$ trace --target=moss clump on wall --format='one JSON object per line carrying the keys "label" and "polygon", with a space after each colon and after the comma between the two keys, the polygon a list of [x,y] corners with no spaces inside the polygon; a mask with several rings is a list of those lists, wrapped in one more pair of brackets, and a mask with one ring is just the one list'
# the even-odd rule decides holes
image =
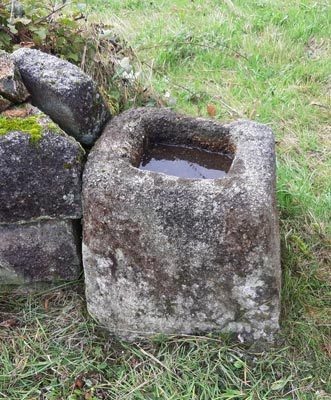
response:
{"label": "moss clump on wall", "polygon": [[38,122],[39,116],[32,116],[24,118],[7,118],[3,116],[0,116],[0,135],[5,135],[9,132],[14,131],[26,132],[30,134],[30,140],[33,144],[39,142],[42,137],[43,126]]}
{"label": "moss clump on wall", "polygon": [[52,130],[52,131],[57,133],[58,134],[62,136],[66,136],[65,132],[57,125],[55,123],[51,122],[47,124],[48,129]]}
{"label": "moss clump on wall", "polygon": [[53,123],[49,123],[48,126],[49,129],[53,129],[54,130],[59,129],[59,127]]}

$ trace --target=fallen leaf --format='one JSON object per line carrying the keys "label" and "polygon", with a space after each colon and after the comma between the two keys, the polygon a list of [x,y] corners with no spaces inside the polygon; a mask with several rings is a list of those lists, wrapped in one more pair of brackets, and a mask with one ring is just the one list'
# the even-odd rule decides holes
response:
{"label": "fallen leaf", "polygon": [[320,391],[316,391],[315,394],[317,395],[317,399],[321,399],[330,400],[331,398],[331,394],[326,392],[323,390],[318,390]]}
{"label": "fallen leaf", "polygon": [[211,117],[215,117],[215,116],[217,112],[216,107],[214,105],[210,104],[208,104],[207,107],[207,112]]}
{"label": "fallen leaf", "polygon": [[269,388],[273,391],[277,391],[281,390],[285,387],[288,382],[289,381],[285,379],[281,379],[281,380],[276,381],[271,384],[271,388]]}
{"label": "fallen leaf", "polygon": [[17,324],[17,320],[15,319],[7,319],[9,320],[5,320],[0,323],[0,327],[8,328],[12,328],[13,327]]}
{"label": "fallen leaf", "polygon": [[20,46],[23,47],[30,48],[35,46],[35,43],[33,42],[20,42]]}
{"label": "fallen leaf", "polygon": [[54,294],[45,294],[47,295],[43,296],[43,303],[45,310],[45,312],[48,312],[49,310],[51,301],[57,296]]}
{"label": "fallen leaf", "polygon": [[329,343],[325,343],[323,347],[323,349],[331,359],[331,342]]}
{"label": "fallen leaf", "polygon": [[249,117],[249,119],[252,120],[255,118],[256,114],[256,109],[254,109],[250,112]]}
{"label": "fallen leaf", "polygon": [[45,313],[46,312],[50,311],[49,310],[49,299],[46,299],[44,302]]}
{"label": "fallen leaf", "polygon": [[81,390],[85,384],[85,383],[79,376],[75,381],[72,386],[72,389],[77,389]]}

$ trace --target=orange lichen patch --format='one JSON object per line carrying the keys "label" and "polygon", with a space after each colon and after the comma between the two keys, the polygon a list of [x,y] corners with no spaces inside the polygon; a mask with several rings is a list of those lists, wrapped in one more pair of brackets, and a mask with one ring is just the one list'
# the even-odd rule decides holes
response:
{"label": "orange lichen patch", "polygon": [[16,108],[14,109],[10,109],[3,112],[0,114],[3,116],[10,119],[15,118],[24,118],[32,114],[32,110],[29,108]]}
{"label": "orange lichen patch", "polygon": [[8,58],[0,58],[0,78],[3,78],[9,76],[7,75],[11,73],[11,64],[8,64]]}

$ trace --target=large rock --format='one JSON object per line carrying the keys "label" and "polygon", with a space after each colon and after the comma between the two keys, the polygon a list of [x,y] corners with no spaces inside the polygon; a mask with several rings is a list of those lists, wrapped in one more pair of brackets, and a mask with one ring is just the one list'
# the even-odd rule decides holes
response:
{"label": "large rock", "polygon": [[14,103],[20,103],[25,101],[29,96],[29,94],[25,86],[22,81],[21,76],[19,71],[10,57],[8,53],[0,53],[0,95]]}
{"label": "large rock", "polygon": [[[110,122],[89,156],[83,178],[83,203],[84,217],[83,240],[83,263],[85,272],[87,307],[110,331],[127,340],[156,333],[173,334],[190,334],[225,331],[235,332],[243,339],[271,339],[278,326],[280,306],[280,280],[281,276],[278,223],[275,195],[275,158],[273,134],[268,127],[251,121],[224,125],[216,122],[180,115],[167,110],[139,109],[124,113]],[[233,152],[234,158],[228,174],[222,179],[185,179],[135,168],[148,142],[177,144]]]}
{"label": "large rock", "polygon": [[60,281],[78,279],[81,269],[81,263],[79,251],[80,246],[76,226],[77,222],[71,221],[58,221],[46,221],[23,224],[16,224],[0,225],[0,286],[4,284],[9,285],[19,285],[33,283],[55,283]]}
{"label": "large rock", "polygon": [[76,140],[67,135],[46,116],[33,107],[28,105],[24,108],[18,108],[5,111],[0,117],[0,168],[1,172],[0,187],[0,224],[41,219],[57,218],[62,219],[76,219],[81,217],[81,175],[85,152]]}
{"label": "large rock", "polygon": [[91,78],[80,69],[68,62],[42,52],[36,50],[23,48],[16,51],[12,54],[12,58],[19,69],[25,84],[32,96],[32,103],[43,111],[67,133],[73,136],[81,143],[87,145],[92,145],[95,140],[100,134],[103,127],[106,122],[110,117],[110,113],[103,98]]}

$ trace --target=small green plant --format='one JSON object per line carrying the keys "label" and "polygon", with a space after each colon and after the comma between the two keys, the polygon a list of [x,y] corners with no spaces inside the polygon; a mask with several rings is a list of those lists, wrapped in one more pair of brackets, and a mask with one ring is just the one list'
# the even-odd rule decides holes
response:
{"label": "small green plant", "polygon": [[81,7],[65,7],[65,3],[58,7],[58,2],[52,1],[46,3],[42,1],[22,0],[21,2],[11,1],[0,5],[0,48],[8,52],[12,51],[16,48],[21,46],[26,47],[35,47],[47,52],[55,54],[60,53],[64,58],[77,62],[79,57],[77,54],[81,51],[87,39],[80,35],[80,28],[78,20],[83,17]]}
{"label": "small green plant", "polygon": [[86,3],[79,3],[75,0],[67,4],[66,2],[60,3],[54,0],[47,2],[36,0],[22,0],[18,3],[13,0],[0,4],[0,50],[11,52],[20,47],[34,48],[63,58],[80,67],[94,79],[100,86],[113,114],[134,104],[141,104],[150,100],[150,93],[142,87],[138,75],[134,70],[132,61],[135,56],[132,50],[114,36],[110,26],[102,23],[93,23],[88,20],[89,10]]}

